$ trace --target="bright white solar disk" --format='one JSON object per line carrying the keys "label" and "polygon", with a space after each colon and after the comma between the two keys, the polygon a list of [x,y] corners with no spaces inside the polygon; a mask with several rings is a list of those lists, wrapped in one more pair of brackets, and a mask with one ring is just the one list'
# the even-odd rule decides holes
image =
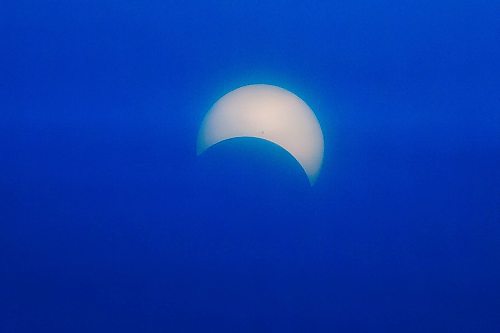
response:
{"label": "bright white solar disk", "polygon": [[241,137],[252,137],[264,139],[278,145],[286,150],[295,158],[305,171],[311,185],[315,182],[321,168],[324,151],[324,141],[321,128],[315,115],[305,102],[291,92],[275,86],[263,84],[256,84],[239,88],[225,95],[216,102],[205,117],[200,129],[197,145],[197,151],[199,155],[210,147],[224,140]]}

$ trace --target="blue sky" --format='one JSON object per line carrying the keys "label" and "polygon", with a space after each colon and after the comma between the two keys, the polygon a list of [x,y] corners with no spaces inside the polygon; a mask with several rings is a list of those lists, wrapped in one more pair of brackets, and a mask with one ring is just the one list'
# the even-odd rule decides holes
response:
{"label": "blue sky", "polygon": [[[448,332],[498,332],[500,328],[500,173],[500,64],[500,5],[494,1],[320,1],[312,3],[293,1],[21,1],[2,2],[0,8],[0,332]],[[196,135],[203,116],[218,98],[237,87],[255,83],[275,84],[296,93],[315,111],[325,134],[325,162],[315,186],[310,187],[298,163],[279,146],[253,139],[232,140],[213,147],[202,156],[196,157]]]}

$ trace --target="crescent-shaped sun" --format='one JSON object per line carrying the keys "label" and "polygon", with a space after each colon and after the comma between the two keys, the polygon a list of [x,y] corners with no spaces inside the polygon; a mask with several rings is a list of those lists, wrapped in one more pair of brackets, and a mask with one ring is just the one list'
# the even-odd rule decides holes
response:
{"label": "crescent-shaped sun", "polygon": [[286,150],[295,158],[305,171],[312,186],[316,180],[321,168],[324,152],[324,142],[322,130],[314,113],[305,102],[294,94],[280,87],[264,84],[255,84],[239,88],[225,95],[216,102],[207,114],[204,119],[199,132],[197,144],[197,153],[200,154],[210,147],[224,140],[241,137],[252,137],[264,139],[278,145]]}

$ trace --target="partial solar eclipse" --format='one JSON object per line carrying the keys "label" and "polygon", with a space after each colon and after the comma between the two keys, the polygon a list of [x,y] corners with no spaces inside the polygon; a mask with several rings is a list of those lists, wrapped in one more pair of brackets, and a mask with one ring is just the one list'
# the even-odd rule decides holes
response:
{"label": "partial solar eclipse", "polygon": [[252,137],[267,140],[281,147],[290,153],[302,167],[306,174],[311,185],[315,183],[321,168],[324,152],[324,142],[322,130],[315,115],[306,103],[294,94],[280,87],[264,84],[256,84],[241,87],[221,97],[213,106],[207,114],[204,119],[199,132],[197,144],[197,153],[200,154],[210,147],[225,140],[242,137]]}

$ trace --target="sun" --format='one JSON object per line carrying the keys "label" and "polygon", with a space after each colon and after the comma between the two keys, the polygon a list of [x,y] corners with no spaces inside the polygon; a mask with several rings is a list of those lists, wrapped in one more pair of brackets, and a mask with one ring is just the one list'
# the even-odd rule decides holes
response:
{"label": "sun", "polygon": [[253,137],[263,139],[278,145],[288,151],[299,163],[307,175],[311,186],[315,183],[321,168],[324,152],[324,138],[319,122],[313,111],[304,101],[294,94],[280,87],[264,84],[256,84],[241,87],[225,95],[216,102],[204,118],[198,135],[197,150],[199,155],[211,146],[228,139],[240,137]]}

